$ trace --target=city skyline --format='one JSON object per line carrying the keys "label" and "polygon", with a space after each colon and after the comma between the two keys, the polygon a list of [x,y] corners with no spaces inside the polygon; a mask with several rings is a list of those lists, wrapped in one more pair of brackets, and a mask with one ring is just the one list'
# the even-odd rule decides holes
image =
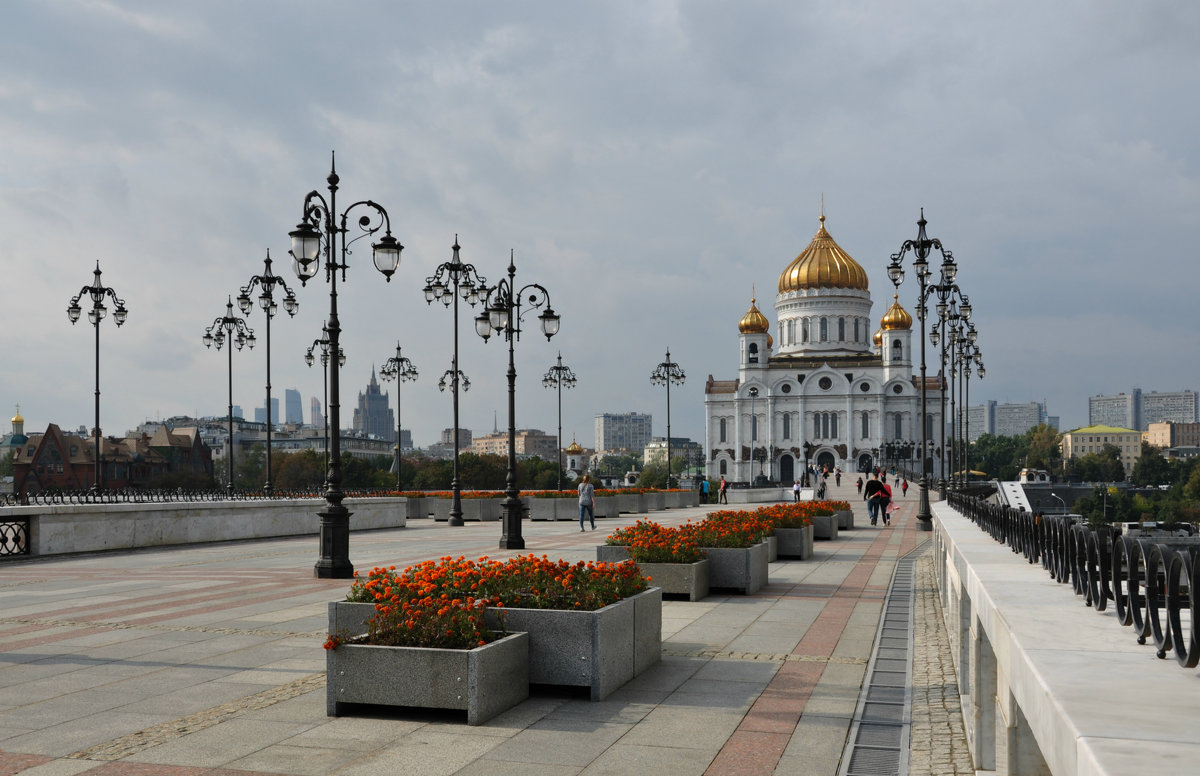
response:
{"label": "city skyline", "polygon": [[[654,435],[665,435],[665,401],[648,376],[667,348],[689,377],[672,391],[672,434],[702,440],[704,379],[726,374],[737,350],[737,324],[754,295],[773,328],[776,278],[814,235],[822,209],[838,242],[868,272],[876,322],[891,302],[886,263],[915,232],[920,211],[959,263],[959,282],[972,301],[988,377],[971,385],[972,403],[1040,401],[1069,429],[1087,423],[1088,397],[1142,387],[1170,392],[1200,386],[1190,329],[1177,321],[1191,299],[1186,278],[1199,195],[1191,94],[1200,78],[1200,9],[1184,4],[985,3],[961,9],[934,3],[865,5],[614,3],[471,3],[420,8],[365,1],[355,12],[364,25],[329,25],[322,6],[223,2],[163,7],[118,1],[17,4],[6,10],[7,46],[0,48],[0,122],[6,138],[0,186],[1,267],[12,289],[0,406],[20,408],[30,431],[93,425],[93,333],[86,321],[71,327],[64,309],[96,267],[129,308],[125,326],[100,326],[100,424],[107,435],[121,434],[149,418],[200,414],[226,405],[226,354],[204,350],[203,329],[270,256],[298,295],[298,315],[271,324],[272,384],[322,398],[322,369],[302,361],[329,314],[329,290],[321,275],[299,288],[286,253],[306,192],[323,188],[335,149],[343,204],[368,198],[387,208],[404,251],[397,275],[386,283],[359,242],[339,291],[346,365],[341,373],[343,426],[364,379],[400,345],[424,375],[403,388],[402,422],[420,445],[451,423],[451,402],[435,378],[451,365],[451,322],[446,311],[425,306],[420,288],[453,244],[494,284],[514,250],[518,281],[544,284],[563,323],[552,343],[529,328],[517,347],[516,426],[554,429],[556,407],[539,380],[560,351],[579,381],[563,398],[563,439],[589,439],[596,412],[629,411],[655,415]],[[460,318],[460,367],[473,384],[462,396],[462,427],[483,430],[506,420],[506,353],[475,336],[470,307]],[[246,318],[258,346],[233,354],[233,400],[247,409],[263,405],[266,321],[257,305]],[[915,311],[912,271],[898,301]],[[321,51],[296,49],[320,30]]]}

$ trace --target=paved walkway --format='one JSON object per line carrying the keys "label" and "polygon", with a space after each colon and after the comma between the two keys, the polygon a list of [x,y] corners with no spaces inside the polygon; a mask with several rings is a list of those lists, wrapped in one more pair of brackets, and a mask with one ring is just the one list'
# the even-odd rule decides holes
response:
{"label": "paved walkway", "polygon": [[[895,561],[930,536],[916,531],[914,488],[890,527],[870,528],[850,478],[829,495],[851,500],[859,527],[833,542],[819,542],[812,561],[772,563],[768,588],[753,596],[712,596],[700,602],[664,602],[662,662],[598,704],[570,695],[539,694],[483,726],[468,727],[451,714],[417,713],[335,718],[325,717],[323,642],[327,602],[343,596],[349,583],[312,578],[317,543],[311,538],[201,546],[0,564],[0,776],[138,775],[215,776],[226,774],[546,774],[837,774]],[[918,564],[912,773],[969,773],[951,664],[927,565]],[[497,522],[454,528],[430,521],[415,521],[406,529],[352,535],[350,556],[359,570],[450,555],[500,557]],[[636,519],[627,515],[584,534],[572,522],[525,523],[526,551],[577,560],[591,558],[607,531]],[[713,506],[651,514],[665,524],[698,517]]]}

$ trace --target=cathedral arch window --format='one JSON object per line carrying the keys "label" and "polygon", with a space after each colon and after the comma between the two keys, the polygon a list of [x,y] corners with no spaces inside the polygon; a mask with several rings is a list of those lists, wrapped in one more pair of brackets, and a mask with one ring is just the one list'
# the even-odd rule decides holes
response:
{"label": "cathedral arch window", "polygon": [[719,463],[719,474],[723,476],[728,473],[727,468],[727,460],[721,459]]}
{"label": "cathedral arch window", "polygon": [[902,360],[903,356],[903,347],[900,339],[894,339],[892,345],[892,355],[894,360]]}
{"label": "cathedral arch window", "polygon": [[838,340],[844,342],[846,337],[846,330],[845,321],[844,317],[838,317]]}
{"label": "cathedral arch window", "polygon": [[860,342],[860,319],[855,317],[854,322],[854,327],[853,331],[854,337],[854,342]]}
{"label": "cathedral arch window", "polygon": [[748,347],[748,363],[758,363],[758,347],[757,343],[750,343]]}
{"label": "cathedral arch window", "polygon": [[791,418],[790,413],[784,413],[782,420],[782,435],[783,439],[790,439],[791,435]]}
{"label": "cathedral arch window", "polygon": [[901,439],[904,435],[902,431],[902,416],[897,412],[893,417],[894,422],[893,437],[895,439]]}
{"label": "cathedral arch window", "polygon": [[861,415],[861,437],[867,440],[870,436],[870,418],[869,413],[863,412]]}
{"label": "cathedral arch window", "polygon": [[827,342],[829,338],[828,327],[828,319],[822,316],[819,320],[819,342]]}
{"label": "cathedral arch window", "polygon": [[750,421],[751,419],[751,441],[756,441],[758,438],[758,432],[757,415],[752,415]]}
{"label": "cathedral arch window", "polygon": [[719,420],[719,440],[722,444],[727,442],[727,421],[724,417]]}

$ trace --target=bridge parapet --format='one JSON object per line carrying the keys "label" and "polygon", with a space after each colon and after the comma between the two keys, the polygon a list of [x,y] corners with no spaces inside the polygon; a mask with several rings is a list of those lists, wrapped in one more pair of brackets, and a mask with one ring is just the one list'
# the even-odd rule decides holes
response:
{"label": "bridge parapet", "polygon": [[[1194,730],[1200,718],[1200,694],[1191,683],[1198,678],[1192,670],[1200,659],[1193,616],[1199,542],[1191,537],[1164,534],[1136,537],[1091,530],[1083,522],[1048,517],[1037,523],[1032,514],[990,509],[975,500],[955,497],[955,507],[942,501],[934,505],[936,562],[943,609],[951,639],[967,731],[976,768],[1012,774],[1192,774],[1200,760],[1200,744]],[[1171,654],[1176,661],[1156,660]]]}

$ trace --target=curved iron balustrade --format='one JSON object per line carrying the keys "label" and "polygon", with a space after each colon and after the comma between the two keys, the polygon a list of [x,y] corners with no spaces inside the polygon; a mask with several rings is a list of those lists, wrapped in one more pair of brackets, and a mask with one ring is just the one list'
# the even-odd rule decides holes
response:
{"label": "curved iron balustrade", "polygon": [[1200,602],[1192,592],[1200,589],[1200,542],[1196,541],[1197,527],[1180,523],[1144,536],[1129,536],[1114,524],[1093,528],[1076,515],[1043,515],[1039,521],[1033,513],[986,502],[962,492],[950,492],[949,504],[996,540],[1009,546],[1014,553],[1023,555],[1029,564],[1039,563],[1056,582],[1070,584],[1087,606],[1104,612],[1112,601],[1119,625],[1130,626],[1139,645],[1152,641],[1161,660],[1171,653],[1183,668],[1200,666]]}

